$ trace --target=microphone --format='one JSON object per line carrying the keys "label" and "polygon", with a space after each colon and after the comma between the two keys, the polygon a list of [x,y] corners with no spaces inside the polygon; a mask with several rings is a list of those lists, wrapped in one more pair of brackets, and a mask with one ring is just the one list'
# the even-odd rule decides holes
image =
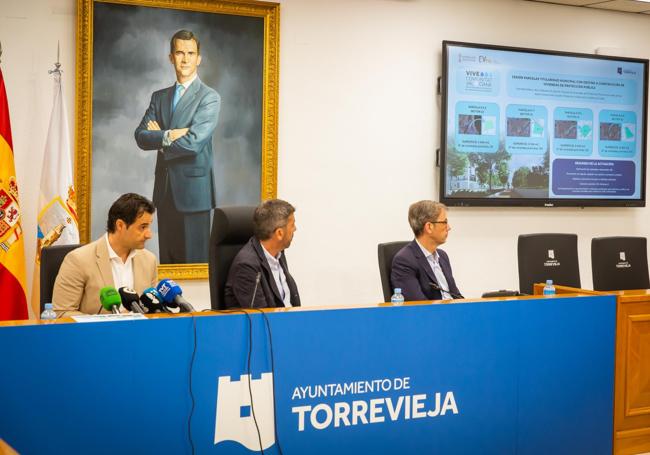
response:
{"label": "microphone", "polygon": [[440,293],[445,292],[451,295],[453,299],[461,299],[465,298],[461,294],[450,291],[439,286],[438,283],[433,282],[429,282],[430,286],[435,290],[442,292]]}
{"label": "microphone", "polygon": [[143,291],[143,293],[140,297],[140,301],[143,306],[147,309],[147,313],[154,313],[169,312],[162,304],[162,298],[156,289],[151,286]]}
{"label": "microphone", "polygon": [[120,295],[116,289],[112,286],[109,286],[101,288],[100,293],[100,301],[103,308],[115,314],[120,314],[119,308],[121,303],[121,299]]}
{"label": "microphone", "polygon": [[145,312],[143,308],[140,304],[138,294],[133,289],[126,287],[122,287],[118,289],[118,291],[121,298],[122,304],[128,311],[144,314]]}
{"label": "microphone", "polygon": [[261,277],[261,271],[258,271],[256,275],[254,290],[252,296],[249,309],[250,308],[253,308],[254,301],[256,296],[256,294],[259,284]]}
{"label": "microphone", "polygon": [[169,307],[174,308],[179,307],[181,312],[194,312],[196,311],[190,303],[182,297],[182,291],[179,285],[172,280],[168,279],[162,279],[156,288],[162,299],[163,304]]}

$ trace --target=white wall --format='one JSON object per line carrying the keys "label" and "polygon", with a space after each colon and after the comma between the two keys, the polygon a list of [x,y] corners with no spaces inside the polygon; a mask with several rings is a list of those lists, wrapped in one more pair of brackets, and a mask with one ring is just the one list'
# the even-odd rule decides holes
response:
{"label": "white wall", "polygon": [[[406,221],[407,206],[415,200],[437,197],[438,177],[434,164],[435,149],[439,146],[440,109],[434,86],[441,69],[441,43],[443,39],[591,53],[598,47],[616,47],[626,55],[650,58],[650,17],[513,0],[286,0],[281,2],[281,40],[278,196],[296,204],[298,231],[288,255],[291,269],[298,282],[304,305],[372,303],[382,300],[376,256],[376,243],[412,237]],[[55,58],[57,38],[61,43],[66,97],[71,116],[74,111],[75,0],[0,0],[0,39],[3,45],[2,68],[8,90],[27,244],[28,265],[33,258],[38,183],[51,100],[51,80],[47,72]],[[451,208],[449,216],[453,228],[445,249],[451,256],[457,283],[466,296],[477,296],[486,290],[518,287],[516,249],[517,234],[534,232],[578,232],[583,287],[591,287],[590,238],[607,235],[648,235],[650,209],[492,208]],[[202,307],[210,305],[207,282],[181,282],[187,298]]]}

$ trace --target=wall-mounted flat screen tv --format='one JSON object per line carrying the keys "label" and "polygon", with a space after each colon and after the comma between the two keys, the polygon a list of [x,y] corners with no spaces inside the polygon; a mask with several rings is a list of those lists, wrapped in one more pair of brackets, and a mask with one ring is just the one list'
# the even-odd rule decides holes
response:
{"label": "wall-mounted flat screen tv", "polygon": [[444,41],[443,45],[442,104],[440,198],[443,203],[456,206],[645,206],[645,187],[648,60]]}

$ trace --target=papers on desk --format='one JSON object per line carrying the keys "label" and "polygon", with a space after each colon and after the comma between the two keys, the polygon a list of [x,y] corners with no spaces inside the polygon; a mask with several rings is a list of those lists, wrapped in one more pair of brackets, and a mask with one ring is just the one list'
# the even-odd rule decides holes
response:
{"label": "papers on desk", "polygon": [[75,315],[71,317],[77,322],[83,323],[90,322],[106,322],[117,321],[138,320],[142,320],[147,319],[144,314],[138,313],[123,313],[119,314],[109,314],[87,315]]}

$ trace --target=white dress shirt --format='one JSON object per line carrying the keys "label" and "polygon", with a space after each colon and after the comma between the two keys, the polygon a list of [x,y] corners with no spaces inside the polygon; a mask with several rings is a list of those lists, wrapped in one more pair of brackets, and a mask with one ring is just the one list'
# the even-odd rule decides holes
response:
{"label": "white dress shirt", "polygon": [[137,254],[137,250],[132,250],[129,254],[125,262],[118,256],[112,248],[108,239],[108,233],[105,236],[113,278],[115,288],[118,289],[122,287],[134,288],[133,261],[133,257]]}
{"label": "white dress shirt", "polygon": [[437,250],[432,253],[422,246],[419,241],[415,240],[421,249],[429,264],[433,272],[441,292],[442,299],[453,299],[452,295],[448,292],[449,288],[446,278],[440,266],[439,261],[439,255]]}
{"label": "white dress shirt", "polygon": [[272,256],[262,245],[262,248],[273,275],[275,282],[283,301],[285,307],[291,307],[291,299],[290,292],[284,272],[279,261],[283,252],[278,253],[277,258]]}

